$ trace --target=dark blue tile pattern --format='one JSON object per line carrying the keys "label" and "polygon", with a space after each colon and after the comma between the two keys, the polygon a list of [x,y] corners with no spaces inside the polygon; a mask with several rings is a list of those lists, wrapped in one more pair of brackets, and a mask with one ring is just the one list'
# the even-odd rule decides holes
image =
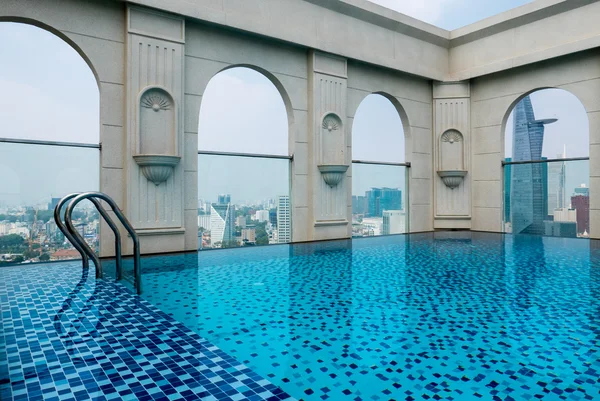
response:
{"label": "dark blue tile pattern", "polygon": [[78,262],[0,268],[0,400],[132,400],[279,400],[292,399],[280,389],[196,334],[110,279],[98,280],[84,275]]}
{"label": "dark blue tile pattern", "polygon": [[600,255],[595,241],[470,233],[460,234],[429,234],[292,246],[282,256],[282,249],[231,250],[201,253],[196,264],[185,263],[168,271],[160,268],[168,262],[159,258],[150,263],[145,279],[145,298],[298,399],[313,400],[522,400],[600,400]]}

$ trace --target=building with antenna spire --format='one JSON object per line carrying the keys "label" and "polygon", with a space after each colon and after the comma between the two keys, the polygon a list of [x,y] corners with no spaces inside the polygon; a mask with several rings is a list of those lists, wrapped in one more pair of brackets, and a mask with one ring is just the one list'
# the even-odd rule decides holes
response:
{"label": "building with antenna spire", "polygon": [[[548,214],[548,171],[546,163],[534,163],[532,164],[517,164],[512,166],[511,173],[511,181],[510,218],[512,225],[512,232],[516,234],[523,233],[544,235],[544,222]],[[543,160],[542,153],[545,125],[553,123],[558,119],[548,119],[536,120],[530,96],[526,96],[515,106],[514,117],[513,157],[512,162]]]}

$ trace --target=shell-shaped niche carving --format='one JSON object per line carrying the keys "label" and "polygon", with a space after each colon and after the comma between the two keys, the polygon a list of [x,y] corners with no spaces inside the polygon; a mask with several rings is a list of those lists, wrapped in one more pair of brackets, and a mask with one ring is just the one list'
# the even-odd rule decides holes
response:
{"label": "shell-shaped niche carving", "polygon": [[322,128],[330,132],[335,131],[341,128],[342,123],[340,118],[334,113],[330,113],[326,115],[325,115],[322,122]]}
{"label": "shell-shaped niche carving", "polygon": [[455,130],[449,130],[444,133],[441,137],[442,142],[446,142],[451,144],[455,143],[460,142],[463,140],[462,134],[459,132]]}
{"label": "shell-shaped niche carving", "polygon": [[464,139],[462,134],[456,130],[448,130],[441,135],[440,152],[440,170],[464,170]]}
{"label": "shell-shaped niche carving", "polygon": [[459,186],[467,172],[465,171],[464,138],[462,134],[456,130],[452,129],[443,133],[440,138],[439,155],[439,165],[438,174],[442,179],[446,186],[453,189]]}
{"label": "shell-shaped niche carving", "polygon": [[177,151],[176,113],[174,102],[172,97],[165,89],[157,87],[152,87],[145,90],[140,97],[140,104],[139,151],[140,154],[155,154],[176,155]]}
{"label": "shell-shaped niche carving", "polygon": [[345,162],[344,152],[345,148],[343,124],[341,119],[336,113],[326,113],[321,122],[321,153],[322,157],[319,164],[326,165],[343,165]]}
{"label": "shell-shaped niche carving", "polygon": [[175,166],[179,163],[180,157],[178,153],[178,139],[176,113],[176,106],[172,96],[162,87],[151,87],[143,90],[139,98],[138,145],[138,154],[133,156],[147,179],[157,185],[167,180],[171,175]]}

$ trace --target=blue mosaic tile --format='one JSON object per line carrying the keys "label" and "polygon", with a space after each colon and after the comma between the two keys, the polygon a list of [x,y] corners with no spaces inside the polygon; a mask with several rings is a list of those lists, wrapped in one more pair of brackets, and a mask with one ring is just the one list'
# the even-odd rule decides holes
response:
{"label": "blue mosaic tile", "polygon": [[249,399],[274,401],[293,399],[279,388],[261,377],[209,342],[110,279],[97,280],[84,274],[78,262],[0,268],[0,300],[1,304],[0,335],[0,399],[5,400],[204,400],[234,400]]}
{"label": "blue mosaic tile", "polygon": [[[254,249],[203,252],[174,264],[164,257],[146,261],[145,284],[147,291],[143,297],[297,399],[312,400],[566,400],[600,400],[600,254],[598,241],[469,233],[440,233]],[[253,387],[246,385],[238,389],[243,393]]]}

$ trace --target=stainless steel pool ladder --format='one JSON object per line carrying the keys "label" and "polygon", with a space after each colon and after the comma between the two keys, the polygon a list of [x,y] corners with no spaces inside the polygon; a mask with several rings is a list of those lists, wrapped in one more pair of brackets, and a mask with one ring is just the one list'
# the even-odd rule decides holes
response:
{"label": "stainless steel pool ladder", "polygon": [[[89,268],[89,260],[91,257],[96,269],[96,278],[102,278],[103,272],[101,260],[86,242],[79,232],[76,229],[72,220],[72,213],[77,204],[85,199],[89,199],[107,223],[115,235],[115,245],[116,279],[119,280],[123,279],[122,267],[121,236],[118,228],[106,210],[101,204],[100,200],[104,200],[110,206],[117,217],[132,238],[134,246],[134,271],[133,284],[137,293],[141,294],[142,290],[140,253],[139,240],[135,230],[124,215],[114,200],[105,193],[97,192],[88,192],[84,193],[73,193],[66,196],[59,201],[54,210],[54,218],[57,225],[61,231],[81,255],[82,259],[83,268]],[[64,215],[64,223],[61,214],[62,207],[70,200],[70,202],[67,206]]]}

